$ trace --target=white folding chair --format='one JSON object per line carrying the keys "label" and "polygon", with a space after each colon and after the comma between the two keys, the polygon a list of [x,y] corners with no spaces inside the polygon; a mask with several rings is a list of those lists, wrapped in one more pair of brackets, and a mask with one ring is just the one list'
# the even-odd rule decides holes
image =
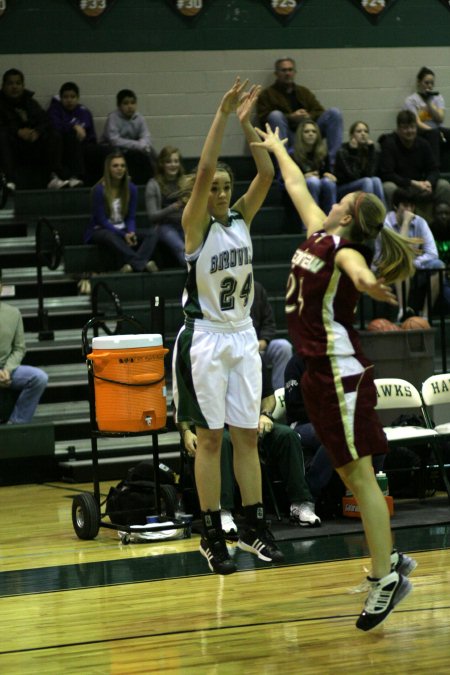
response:
{"label": "white folding chair", "polygon": [[[430,376],[422,383],[421,393],[424,405],[424,413],[427,419],[428,426],[433,427],[439,436],[436,445],[438,445],[439,449],[436,455],[443,480],[450,500],[450,484],[447,471],[448,465],[445,464],[443,453],[443,444],[447,443],[450,437],[450,373],[444,373]],[[448,416],[448,420],[433,426],[433,423],[430,408],[447,404]]]}
{"label": "white folding chair", "polygon": [[[424,416],[424,423],[427,424],[423,408],[423,402],[419,391],[413,384],[406,380],[398,378],[377,378],[375,381],[377,392],[377,401],[376,410],[396,410],[401,411],[414,409],[419,412]],[[430,440],[437,436],[437,432],[428,426],[424,427],[412,425],[405,426],[382,426],[389,444],[399,444],[407,441],[415,443],[416,442],[422,443]]]}
{"label": "white folding chair", "polygon": [[[438,406],[444,404],[450,404],[450,373],[440,374],[430,376],[423,382],[421,390],[422,397],[428,413],[430,407]],[[448,417],[448,421],[434,426],[435,431],[439,434],[442,435],[450,436],[450,408],[449,406]]]}
{"label": "white folding chair", "polygon": [[[376,378],[375,382],[377,393],[376,411],[395,410],[399,412],[415,411],[423,416],[425,426],[412,425],[400,426],[383,426],[389,446],[414,446],[430,444],[441,468],[442,462],[442,453],[438,439],[438,433],[431,427],[420,392],[411,382],[400,378]],[[427,461],[421,456],[423,478],[428,467]],[[446,479],[446,486],[450,500],[450,488]],[[441,469],[441,473],[445,476],[445,472]]]}

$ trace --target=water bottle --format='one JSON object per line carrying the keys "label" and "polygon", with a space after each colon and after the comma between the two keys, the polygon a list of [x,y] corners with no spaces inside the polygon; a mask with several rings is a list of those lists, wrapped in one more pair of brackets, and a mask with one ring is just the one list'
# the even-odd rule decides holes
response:
{"label": "water bottle", "polygon": [[379,486],[384,496],[390,495],[389,494],[388,479],[386,473],[380,471],[376,474],[376,478]]}

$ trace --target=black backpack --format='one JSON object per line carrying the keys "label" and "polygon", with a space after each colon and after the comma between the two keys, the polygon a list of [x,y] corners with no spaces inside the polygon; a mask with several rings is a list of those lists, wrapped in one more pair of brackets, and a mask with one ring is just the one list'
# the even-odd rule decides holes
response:
{"label": "black backpack", "polygon": [[[105,513],[109,516],[112,523],[119,525],[146,525],[146,517],[156,512],[156,499],[153,464],[149,461],[144,461],[128,471],[127,478],[119,482],[117,486],[110,488],[106,501]],[[159,464],[159,472],[161,499],[161,507],[163,514],[173,517],[175,512],[177,501],[177,492],[174,486],[178,478],[175,473],[164,464]]]}

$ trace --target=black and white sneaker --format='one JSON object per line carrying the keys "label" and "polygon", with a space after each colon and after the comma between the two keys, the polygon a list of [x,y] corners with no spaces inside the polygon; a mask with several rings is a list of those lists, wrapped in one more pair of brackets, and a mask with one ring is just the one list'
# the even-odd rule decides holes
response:
{"label": "black and white sneaker", "polygon": [[237,567],[229,555],[223,535],[222,530],[217,537],[209,538],[202,537],[200,543],[200,553],[206,558],[210,570],[217,574],[225,575],[233,573],[237,571]]}
{"label": "black and white sneaker", "polygon": [[405,577],[409,576],[417,567],[417,561],[405,554],[394,550],[391,554],[391,570],[395,571]]}
{"label": "black and white sneaker", "polygon": [[239,539],[237,546],[242,550],[255,554],[261,560],[269,562],[280,562],[284,561],[284,554],[280,551],[276,545],[272,534],[267,527],[264,529],[258,530],[250,529],[246,529]]}
{"label": "black and white sneaker", "polygon": [[380,625],[389,615],[399,602],[405,598],[412,590],[412,585],[406,577],[399,575],[395,570],[381,579],[372,579],[368,577],[370,588],[369,594],[365,602],[365,606],[356,623],[356,627],[364,631],[368,631]]}

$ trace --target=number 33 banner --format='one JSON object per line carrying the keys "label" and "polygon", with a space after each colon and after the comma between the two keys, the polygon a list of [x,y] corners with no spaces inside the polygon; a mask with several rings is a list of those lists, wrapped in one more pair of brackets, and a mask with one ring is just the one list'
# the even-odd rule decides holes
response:
{"label": "number 33 banner", "polygon": [[97,20],[114,4],[115,0],[72,0],[72,4],[73,2],[83,14],[86,17],[91,20]]}
{"label": "number 33 banner", "polygon": [[386,11],[393,6],[396,0],[352,0],[352,2],[358,6],[366,15],[373,23],[376,23],[381,16],[385,14]]}
{"label": "number 33 banner", "polygon": [[192,18],[198,15],[204,8],[206,0],[171,0],[171,3],[175,10],[184,17],[188,18]]}
{"label": "number 33 banner", "polygon": [[304,0],[266,0],[271,10],[282,22],[286,22],[293,18],[303,1]]}

